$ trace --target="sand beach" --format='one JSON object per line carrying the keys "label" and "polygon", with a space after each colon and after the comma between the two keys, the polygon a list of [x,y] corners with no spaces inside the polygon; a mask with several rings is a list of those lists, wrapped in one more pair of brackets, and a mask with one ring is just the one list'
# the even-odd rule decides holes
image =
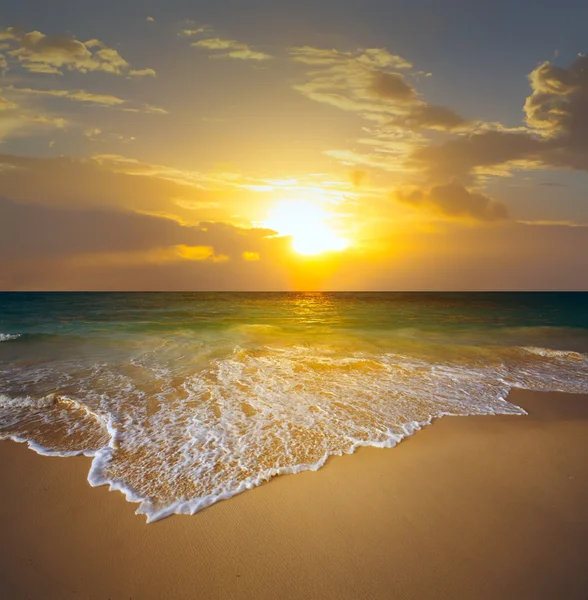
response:
{"label": "sand beach", "polygon": [[136,506],[106,487],[92,488],[86,479],[91,459],[41,457],[22,445],[7,441],[0,443],[0,470],[3,486],[0,505],[3,557],[0,566],[4,598],[146,600],[166,598],[416,599],[441,598],[586,599],[588,591],[588,396],[513,390],[509,399],[527,410],[528,416],[444,417],[391,449],[362,448],[353,455],[332,458],[321,471],[284,476],[190,516],[178,515],[150,524],[134,513]]}

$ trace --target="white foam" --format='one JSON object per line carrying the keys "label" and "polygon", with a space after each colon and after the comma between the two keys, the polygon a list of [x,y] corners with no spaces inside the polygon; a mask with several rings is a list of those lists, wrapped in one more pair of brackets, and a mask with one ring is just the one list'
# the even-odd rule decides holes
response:
{"label": "white foam", "polygon": [[576,360],[584,361],[587,359],[581,353],[570,351],[555,350],[546,348],[538,347],[527,346],[520,349],[524,352],[545,357],[562,358],[568,358]]}
{"label": "white foam", "polygon": [[[137,510],[151,522],[175,513],[193,514],[216,502],[255,487],[277,475],[320,469],[331,456],[351,453],[363,446],[390,448],[439,417],[479,414],[525,414],[524,410],[504,400],[512,387],[588,393],[588,373],[585,355],[535,348],[493,348],[487,355],[472,353],[472,359],[436,360],[383,351],[341,353],[330,347],[295,346],[248,349],[238,347],[221,357],[208,358],[204,369],[202,357],[193,357],[188,349],[169,345],[133,357],[127,363],[97,364],[89,368],[74,362],[63,367],[56,380],[71,387],[69,394],[23,395],[0,395],[0,426],[4,417],[12,440],[27,441],[36,452],[64,456],[81,452],[94,457],[88,480],[92,486],[107,485],[124,493],[128,501],[141,503]],[[39,422],[43,428],[61,427],[73,441],[60,448],[52,448],[33,436]],[[25,369],[11,376],[10,384],[33,387],[53,375],[45,366]]]}
{"label": "white foam", "polygon": [[62,457],[64,458],[83,455],[89,457],[94,457],[97,451],[91,450],[59,451],[39,444],[32,440],[16,435],[8,435],[4,436],[0,433],[0,439],[7,439],[19,443],[26,443],[29,448],[38,454],[43,456]]}
{"label": "white foam", "polygon": [[52,406],[55,402],[55,394],[50,394],[46,396],[38,398],[34,398],[29,396],[19,397],[11,397],[5,394],[0,394],[0,408],[10,409],[33,408],[40,409]]}
{"label": "white foam", "polygon": [[20,334],[14,334],[0,333],[0,342],[8,341],[16,339],[20,337]]}
{"label": "white foam", "polygon": [[30,448],[43,455],[62,456],[71,456],[81,454],[93,456],[96,450],[106,443],[107,437],[104,417],[76,399],[54,393],[39,397],[0,395],[0,439],[9,439],[19,442],[26,442]]}

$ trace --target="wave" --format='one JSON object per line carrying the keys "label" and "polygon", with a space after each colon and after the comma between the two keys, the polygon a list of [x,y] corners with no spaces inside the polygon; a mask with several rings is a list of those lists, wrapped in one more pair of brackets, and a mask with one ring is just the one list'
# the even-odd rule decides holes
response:
{"label": "wave", "polygon": [[0,342],[3,342],[17,339],[17,338],[21,337],[21,334],[14,334],[0,333]]}
{"label": "wave", "polygon": [[578,352],[573,351],[561,350],[555,350],[546,348],[538,347],[522,347],[521,350],[528,353],[546,357],[565,358],[571,358],[571,359],[584,361],[585,359],[584,355]]}
{"label": "wave", "polygon": [[93,411],[80,400],[53,393],[41,397],[0,395],[0,439],[11,439],[15,441],[28,443],[29,447],[43,455],[68,456],[83,454],[92,456],[109,441],[108,418]]}
{"label": "wave", "polygon": [[361,446],[391,447],[436,419],[448,415],[525,414],[524,410],[506,400],[512,387],[570,392],[588,392],[588,365],[586,355],[537,347],[461,349],[432,356],[378,351],[337,352],[332,346],[242,347],[208,358],[204,366],[183,347],[160,344],[125,362],[107,362],[88,367],[73,360],[58,373],[28,368],[6,380],[14,387],[31,388],[49,380],[54,388],[69,389],[68,393],[0,395],[0,436],[27,442],[34,450],[63,456],[82,453],[94,456],[88,479],[92,486],[107,485],[124,493],[129,501],[141,503],[136,513],[146,515],[148,523],[175,513],[192,514],[222,499],[226,499],[281,474],[320,469],[331,456],[351,453]]}
{"label": "wave", "polygon": [[29,396],[21,397],[11,397],[4,394],[0,394],[0,408],[10,408],[14,409],[27,408],[34,408],[39,409],[51,406],[55,403],[55,395],[51,394],[47,396],[39,398],[33,398]]}

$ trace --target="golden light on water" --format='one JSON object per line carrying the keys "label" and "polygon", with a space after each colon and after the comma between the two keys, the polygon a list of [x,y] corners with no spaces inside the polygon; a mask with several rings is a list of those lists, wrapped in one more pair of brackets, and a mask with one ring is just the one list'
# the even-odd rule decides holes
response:
{"label": "golden light on water", "polygon": [[339,234],[332,225],[333,215],[324,210],[321,206],[308,201],[283,200],[276,204],[270,212],[270,218],[263,224],[283,235],[292,236],[292,248],[299,254],[310,256],[332,251],[341,251],[350,246],[350,242]]}

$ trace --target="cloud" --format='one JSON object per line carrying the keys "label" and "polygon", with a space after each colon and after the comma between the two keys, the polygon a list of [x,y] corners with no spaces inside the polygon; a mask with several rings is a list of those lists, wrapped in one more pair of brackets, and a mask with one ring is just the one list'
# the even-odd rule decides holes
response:
{"label": "cloud", "polygon": [[83,133],[87,140],[94,142],[99,142],[116,141],[122,143],[128,143],[136,140],[135,136],[128,136],[111,132],[104,132],[99,128],[90,128],[83,131]]}
{"label": "cloud", "polygon": [[323,153],[332,157],[347,166],[359,166],[370,167],[393,173],[405,174],[406,170],[401,161],[394,161],[390,155],[374,153],[362,153],[349,150],[327,150]]}
{"label": "cloud", "polygon": [[244,43],[229,39],[222,39],[217,37],[215,38],[209,38],[193,42],[191,46],[207,50],[213,52],[212,56],[216,58],[231,58],[245,60],[261,61],[271,59],[272,55],[254,50],[248,45]]}
{"label": "cloud", "polygon": [[[0,199],[0,289],[223,290],[290,289],[291,282],[285,238],[271,237],[272,231],[242,228],[220,223],[204,223],[190,228],[168,219],[118,210],[66,208],[52,208]],[[321,285],[329,289],[430,289],[436,290],[541,289],[585,289],[588,285],[588,226],[560,224],[525,224],[508,220],[491,227],[472,227],[456,222],[445,222],[434,229],[387,233],[382,256],[351,254]],[[246,253],[259,255],[259,260],[246,260]]]}
{"label": "cloud", "polygon": [[5,258],[15,258],[146,251],[159,248],[177,248],[179,258],[194,260],[204,260],[216,253],[239,257],[247,249],[253,248],[259,252],[261,248],[261,240],[276,233],[266,229],[244,229],[222,223],[203,223],[199,226],[184,226],[171,219],[112,209],[85,209],[47,207],[34,204],[15,203],[2,197],[0,201],[0,257]]}
{"label": "cloud", "polygon": [[545,145],[542,139],[527,132],[523,133],[517,133],[497,131],[488,131],[480,133],[464,136],[436,145],[431,145],[415,149],[407,161],[408,165],[427,172],[430,179],[437,181],[455,177],[464,180],[471,179],[475,168],[501,165],[524,159],[540,160],[545,150]]}
{"label": "cloud", "polygon": [[383,49],[358,49],[352,52],[346,52],[304,46],[289,49],[292,60],[312,67],[305,83],[295,85],[294,89],[313,100],[335,106],[343,110],[357,112],[363,117],[384,126],[413,131],[432,129],[450,131],[471,126],[469,122],[450,109],[431,105],[422,100],[413,86],[408,82],[404,71],[413,67],[408,61]]}
{"label": "cloud", "polygon": [[542,63],[529,74],[531,93],[525,103],[526,127],[519,127],[512,130],[498,127],[488,128],[439,144],[415,149],[406,164],[426,172],[431,180],[436,181],[457,177],[465,181],[472,180],[481,174],[506,175],[517,169],[567,169],[588,171],[588,57],[580,56],[568,67],[559,67],[547,62]]}
{"label": "cloud", "polygon": [[447,184],[435,186],[426,192],[418,188],[410,191],[398,190],[395,197],[401,202],[417,208],[424,208],[431,209],[449,218],[467,218],[479,221],[496,221],[508,219],[508,211],[506,205],[483,194],[470,191],[461,185],[457,179]]}
{"label": "cloud", "polygon": [[119,108],[125,111],[158,114],[167,114],[166,110],[162,108],[148,105],[142,105],[134,106],[128,101],[120,98],[111,94],[101,94],[91,93],[84,90],[47,89],[17,88],[13,86],[8,86],[3,91],[12,94],[17,94],[33,96],[62,98],[67,100],[89,104],[94,104],[104,107]]}
{"label": "cloud", "polygon": [[[260,183],[258,179],[247,178],[237,173],[226,174],[220,173],[208,174],[191,170],[184,170],[163,165],[146,163],[120,155],[101,153],[91,157],[77,159],[61,156],[41,158],[0,154],[0,195],[18,202],[35,203],[51,206],[87,208],[96,207],[126,209],[153,215],[163,215],[184,223],[195,224],[205,221],[221,221],[247,225],[259,218],[273,198],[273,191],[280,183],[276,182],[260,191],[249,184]],[[112,134],[96,133],[92,127],[88,135],[99,139]]]}
{"label": "cloud", "polygon": [[147,76],[154,77],[156,76],[156,73],[154,69],[148,68],[144,68],[146,69],[132,69],[128,72],[130,76],[135,77],[143,77]]}
{"label": "cloud", "polygon": [[[276,233],[268,229],[240,228],[224,223],[206,222],[196,226],[185,226],[169,219],[120,210],[60,208],[18,203],[0,197],[0,287],[4,289],[45,287],[48,282],[59,280],[64,269],[68,274],[68,286],[79,287],[89,285],[95,289],[109,289],[118,278],[118,273],[124,272],[128,280],[122,288],[141,289],[147,275],[151,278],[148,289],[160,289],[170,287],[189,289],[210,289],[212,282],[218,282],[218,268],[222,269],[220,278],[230,275],[224,285],[246,284],[246,277],[251,278],[251,271],[239,272],[238,267],[222,266],[234,262],[242,266],[245,253],[249,257],[246,262],[262,263],[265,256],[272,256],[284,243],[271,236]],[[100,278],[93,284],[85,277],[88,270],[100,272]],[[263,283],[263,265],[257,268]]]}
{"label": "cloud", "polygon": [[214,28],[209,25],[197,26],[195,22],[191,21],[184,22],[191,27],[180,30],[177,36],[186,37],[192,37],[202,35],[209,36],[204,39],[191,43],[190,46],[211,52],[211,57],[216,58],[230,58],[243,60],[262,61],[274,58],[267,53],[255,50],[248,44],[231,39],[215,36]]}
{"label": "cloud", "polygon": [[534,131],[542,134],[545,138],[543,159],[546,165],[577,170],[588,171],[588,56],[580,55],[567,67],[559,67],[547,62],[542,63],[529,76],[532,92],[525,102],[526,123]]}
{"label": "cloud", "polygon": [[412,130],[417,130],[426,129],[450,132],[456,130],[460,130],[469,127],[472,123],[451,109],[447,107],[425,104],[421,104],[413,107],[406,115],[401,115],[394,118],[390,123],[401,128]]}
{"label": "cloud", "polygon": [[67,122],[64,118],[39,112],[0,96],[0,141],[10,138],[29,135],[54,129],[63,129]]}
{"label": "cloud", "polygon": [[6,53],[8,68],[18,64],[29,72],[51,74],[63,74],[64,70],[75,71],[85,73],[93,71],[101,71],[119,75],[136,76],[154,76],[156,72],[152,69],[132,69],[129,63],[114,49],[109,47],[101,41],[94,39],[84,42],[78,40],[72,36],[49,36],[37,31],[26,32],[13,26],[0,30],[0,39],[5,41],[12,47]]}
{"label": "cloud", "polygon": [[[173,198],[198,199],[208,199],[211,195],[197,186],[203,183],[198,174],[186,173],[117,156],[112,157],[100,155],[90,159],[76,159],[64,157],[37,158],[4,154],[0,156],[0,196],[6,196],[16,201],[60,206],[83,207],[112,207],[171,214],[184,218],[205,219],[210,216],[210,211],[191,211],[174,204]],[[217,211],[220,217],[223,212]]]}
{"label": "cloud", "polygon": [[541,131],[550,136],[562,136],[567,138],[568,142],[575,142],[588,147],[588,57],[580,56],[567,68],[558,67],[548,62],[544,62],[531,72],[529,78],[531,85],[532,93],[526,100],[524,109],[528,126]]}
{"label": "cloud", "polygon": [[4,98],[0,97],[0,112],[9,111],[18,108],[18,104],[9,101]]}
{"label": "cloud", "polygon": [[398,232],[385,231],[380,257],[371,255],[368,261],[362,257],[352,257],[328,283],[334,289],[393,290],[445,290],[462,291],[513,290],[588,290],[588,225],[572,226],[561,224],[526,224],[507,219],[485,227],[475,226],[457,221],[440,222],[435,228],[419,229],[414,227]]}
{"label": "cloud", "polygon": [[397,73],[389,73],[381,71],[376,71],[368,88],[376,97],[389,100],[402,101],[413,101],[416,97],[416,93],[413,87],[407,84],[401,74]]}
{"label": "cloud", "polygon": [[0,202],[0,221],[1,225],[0,246],[0,255],[4,258],[34,257],[106,252],[118,252],[137,251],[180,244],[198,244],[201,240],[198,235],[201,231],[185,228],[171,220],[109,209],[95,209],[79,210],[18,203],[2,198]]}
{"label": "cloud", "polygon": [[122,107],[122,110],[128,112],[142,113],[163,114],[169,114],[167,110],[160,107],[154,106],[147,104],[142,104],[144,105],[133,107],[125,107],[127,106]]}
{"label": "cloud", "polygon": [[447,134],[469,131],[479,127],[479,123],[466,119],[450,108],[427,103],[418,92],[414,85],[421,73],[411,71],[412,66],[409,61],[382,48],[360,48],[349,52],[305,46],[290,48],[289,53],[292,60],[307,66],[306,81],[292,85],[294,89],[311,100],[354,113],[367,123],[363,128],[365,134],[356,143],[372,146],[372,151],[366,152],[356,149],[329,149],[324,152],[347,166],[370,167],[396,174],[422,170],[422,166],[415,160],[409,165],[409,161],[416,149],[430,145],[427,137],[430,131],[437,131]]}
{"label": "cloud", "polygon": [[74,101],[101,105],[102,106],[118,106],[126,102],[122,99],[110,94],[96,94],[87,92],[84,90],[45,89],[20,88],[16,88],[11,85],[4,89],[10,93],[31,95],[38,96],[48,96],[60,98],[65,98]]}
{"label": "cloud", "polygon": [[213,29],[209,26],[204,26],[194,29],[181,29],[177,36],[188,37],[199,35],[205,33],[212,33]]}
{"label": "cloud", "polygon": [[364,65],[371,69],[389,68],[404,69],[408,69],[412,67],[410,63],[400,56],[391,54],[385,49],[359,49],[353,52],[346,52],[333,49],[324,49],[307,46],[295,47],[290,49],[290,55],[294,61],[316,66],[329,67],[341,66],[345,69],[351,64],[356,63]]}
{"label": "cloud", "polygon": [[[529,76],[532,91],[525,103],[525,123],[515,127],[466,119],[451,108],[427,103],[413,85],[417,73],[410,73],[411,66],[409,62],[382,49],[360,49],[350,52],[304,46],[290,49],[291,60],[307,66],[306,81],[292,86],[309,99],[355,113],[369,123],[363,129],[366,134],[357,143],[371,146],[371,151],[365,152],[358,149],[329,149],[324,152],[348,166],[371,167],[393,174],[396,184],[402,183],[401,178],[427,186],[442,186],[456,178],[466,185],[481,184],[490,176],[509,176],[516,170],[567,169],[588,171],[588,57],[581,55],[567,67],[560,67],[547,62],[540,64]],[[437,131],[447,136],[439,143],[431,140],[429,131]]]}

